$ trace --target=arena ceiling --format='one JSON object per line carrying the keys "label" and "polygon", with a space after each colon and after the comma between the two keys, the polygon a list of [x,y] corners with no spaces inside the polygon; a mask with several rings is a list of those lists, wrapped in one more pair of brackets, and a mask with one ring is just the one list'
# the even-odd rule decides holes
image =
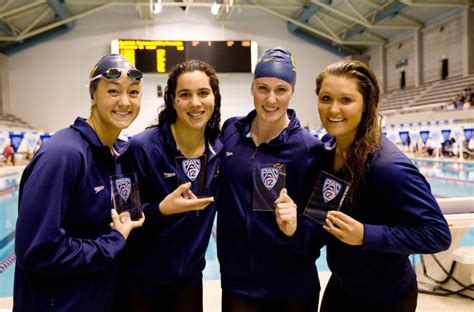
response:
{"label": "arena ceiling", "polygon": [[197,0],[104,0],[0,0],[0,52],[8,54],[28,43],[46,40],[61,29],[70,30],[74,28],[75,21],[91,14],[103,14],[107,19],[106,9],[116,5],[134,11],[138,19],[155,19],[153,12],[155,3],[161,3],[162,9],[161,14],[166,14],[167,7],[180,7],[186,12],[201,7],[217,7],[217,15],[209,17],[223,22],[234,19],[238,22],[238,16],[252,10],[259,10],[263,14],[270,14],[288,22],[288,30],[295,35],[318,44],[351,53],[359,53],[371,47],[383,45],[401,34],[421,28],[459,10],[472,7],[474,0],[310,0]]}

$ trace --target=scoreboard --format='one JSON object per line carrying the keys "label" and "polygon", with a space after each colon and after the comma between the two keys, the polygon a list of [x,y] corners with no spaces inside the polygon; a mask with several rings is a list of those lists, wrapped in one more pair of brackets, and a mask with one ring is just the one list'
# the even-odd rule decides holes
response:
{"label": "scoreboard", "polygon": [[145,73],[167,73],[178,63],[191,59],[199,59],[213,66],[216,72],[225,73],[239,73],[252,72],[258,56],[257,45],[255,41],[246,40],[238,41],[231,40],[223,41],[191,41],[169,40],[140,40],[118,39],[112,41],[111,47],[112,53],[120,54],[124,56],[140,70]]}

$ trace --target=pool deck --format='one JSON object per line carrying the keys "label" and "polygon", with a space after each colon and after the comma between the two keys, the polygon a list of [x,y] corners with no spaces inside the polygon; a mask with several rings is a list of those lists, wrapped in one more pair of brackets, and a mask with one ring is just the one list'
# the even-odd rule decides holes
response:
{"label": "pool deck", "polygon": [[[426,294],[419,294],[418,299],[418,306],[416,310],[418,312],[454,311],[459,312],[470,312],[474,311],[474,301],[457,296],[450,296],[444,297]],[[205,281],[203,293],[204,293],[204,312],[220,312],[221,291],[220,286],[220,281],[216,280],[217,281]],[[6,298],[0,298],[0,312],[11,312],[12,300],[11,296]],[[321,294],[322,294],[330,276],[330,272],[320,272],[319,276],[322,289]]]}

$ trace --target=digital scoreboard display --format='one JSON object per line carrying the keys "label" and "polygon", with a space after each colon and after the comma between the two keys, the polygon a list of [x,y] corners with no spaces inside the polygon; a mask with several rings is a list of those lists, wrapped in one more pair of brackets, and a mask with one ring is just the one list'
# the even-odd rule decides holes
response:
{"label": "digital scoreboard display", "polygon": [[190,59],[199,59],[213,66],[216,72],[225,73],[239,73],[252,72],[256,62],[258,55],[256,42],[248,40],[238,41],[190,41],[168,40],[139,40],[120,39],[112,41],[111,53],[117,53],[124,56],[140,70],[145,73],[165,73],[170,72],[174,65]]}

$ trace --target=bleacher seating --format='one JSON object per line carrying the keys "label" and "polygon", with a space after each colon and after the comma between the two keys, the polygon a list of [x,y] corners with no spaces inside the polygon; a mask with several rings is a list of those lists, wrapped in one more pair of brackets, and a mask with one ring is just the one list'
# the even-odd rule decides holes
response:
{"label": "bleacher seating", "polygon": [[426,84],[418,87],[413,87],[405,89],[397,90],[388,94],[384,95],[381,102],[381,110],[398,110],[405,106],[411,105],[418,97],[425,93],[426,88],[431,84]]}
{"label": "bleacher seating", "polygon": [[466,77],[459,76],[426,84],[418,87],[414,87],[395,91],[383,96],[381,103],[381,111],[385,113],[404,113],[437,109],[441,109],[454,99],[457,94],[463,92],[464,89],[474,84],[474,75],[470,75]]}
{"label": "bleacher seating", "polygon": [[0,130],[13,131],[23,131],[32,130],[37,129],[26,122],[15,116],[11,114],[5,114],[7,115],[0,114]]}
{"label": "bleacher seating", "polygon": [[442,106],[453,100],[457,94],[461,92],[472,84],[474,84],[474,75],[469,75],[471,76],[463,77],[460,76],[451,78],[446,80],[442,80],[434,83],[426,90],[426,94],[416,100],[411,106],[419,106],[433,104],[438,104]]}

